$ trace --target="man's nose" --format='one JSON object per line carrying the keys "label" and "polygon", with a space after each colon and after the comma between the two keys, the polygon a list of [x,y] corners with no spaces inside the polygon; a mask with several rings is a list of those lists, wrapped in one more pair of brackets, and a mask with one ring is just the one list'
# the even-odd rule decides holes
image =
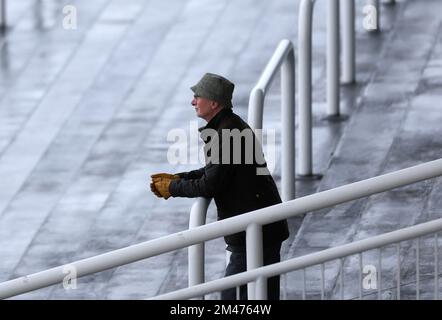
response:
{"label": "man's nose", "polygon": [[192,99],[191,104],[193,106],[197,105],[196,104],[196,99]]}

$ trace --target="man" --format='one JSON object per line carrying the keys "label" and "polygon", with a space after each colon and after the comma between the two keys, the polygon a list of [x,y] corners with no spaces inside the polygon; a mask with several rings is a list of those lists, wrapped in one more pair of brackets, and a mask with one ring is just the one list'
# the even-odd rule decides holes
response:
{"label": "man", "polygon": [[[194,97],[191,103],[195,109],[197,116],[207,121],[207,125],[199,129],[201,136],[205,143],[206,159],[206,166],[197,170],[175,174],[160,173],[152,175],[151,189],[156,195],[165,199],[171,197],[201,197],[214,198],[217,208],[219,220],[280,203],[281,201],[276,185],[268,170],[262,154],[262,149],[251,128],[237,115],[232,112],[232,96],[234,88],[234,84],[225,78],[208,72],[196,85],[191,87]],[[280,262],[280,253],[281,243],[290,236],[286,220],[263,226],[264,265]],[[226,276],[246,271],[246,252],[245,231],[233,235],[225,236],[227,250],[231,251],[230,261],[226,269]],[[273,300],[279,299],[280,289],[279,276],[268,279],[268,299]],[[245,133],[239,140],[239,148],[235,148],[231,137],[224,139],[226,130],[230,132]],[[223,300],[236,300],[236,288],[222,291],[221,296]],[[247,299],[247,293],[246,286],[240,286],[240,299]],[[249,132],[252,140],[243,139]],[[268,174],[262,174],[264,168]]]}

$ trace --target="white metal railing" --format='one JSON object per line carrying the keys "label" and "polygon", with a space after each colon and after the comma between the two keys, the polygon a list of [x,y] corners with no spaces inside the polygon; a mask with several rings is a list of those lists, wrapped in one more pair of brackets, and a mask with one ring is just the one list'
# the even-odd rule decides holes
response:
{"label": "white metal railing", "polygon": [[312,172],[312,87],[312,29],[313,7],[316,0],[301,0],[298,18],[298,71],[299,77],[298,81],[299,99],[299,105],[298,109],[299,121],[298,127],[300,140],[299,138],[300,160],[298,174],[304,176],[310,176]]}
{"label": "white metal railing", "polygon": [[[282,125],[281,164],[281,197],[284,202],[295,198],[295,165],[294,161],[295,157],[295,62],[294,49],[291,41],[285,39],[280,42],[273,55],[267,64],[257,83],[250,93],[248,112],[248,123],[253,130],[262,129],[263,125],[263,116],[264,100],[269,87],[278,71],[281,70],[281,119]],[[258,132],[255,133],[261,142],[262,140]]]}
{"label": "white metal railing", "polygon": [[354,83],[356,79],[356,70],[355,66],[356,62],[355,37],[356,39],[355,32],[355,0],[342,0],[342,11],[343,15],[342,24],[342,31],[343,35],[342,40],[342,74],[341,83],[348,84]]}
{"label": "white metal railing", "polygon": [[326,67],[327,71],[327,109],[328,117],[332,118],[340,116],[339,105],[340,98],[339,95],[339,80],[340,69],[339,51],[340,53],[339,26],[340,23],[339,18],[340,14],[339,9],[339,0],[328,0],[327,3],[327,59]]}
{"label": "white metal railing", "polygon": [[[205,282],[205,242],[188,247],[188,282],[189,286],[190,286]],[[201,197],[196,200],[192,206],[190,213],[189,222],[189,229],[191,229],[205,224],[206,222],[207,209],[208,209],[211,199]]]}
{"label": "white metal railing", "polygon": [[[298,175],[306,177],[313,176],[312,161],[312,41],[312,26],[314,6],[317,0],[302,0],[300,4],[298,17],[298,28],[299,32],[298,37],[299,100],[300,162]],[[339,106],[340,102],[339,92],[340,74],[340,40],[339,33],[340,13],[339,0],[328,0],[327,5],[327,91],[328,118],[334,119],[340,116]],[[343,57],[342,70],[342,82],[347,84],[355,82],[355,7],[354,0],[342,0],[343,22],[342,53]]]}
{"label": "white metal railing", "polygon": [[[339,89],[340,79],[340,39],[342,42],[342,84],[350,84],[356,81],[355,18],[355,0],[328,0],[327,5],[327,51],[326,55],[327,75],[327,119],[333,120],[338,119],[345,119],[340,113],[340,93]],[[312,38],[312,23],[314,6],[317,0],[301,0],[298,17],[298,35],[299,103],[300,161],[298,175],[305,177],[317,177],[313,174],[312,161]],[[379,31],[379,0],[367,0],[367,4],[374,8],[376,28],[370,31]],[[342,39],[340,37],[340,1],[342,5]],[[395,0],[385,0],[391,5]]]}
{"label": "white metal railing", "polygon": [[298,175],[307,176],[312,175],[312,87],[312,29],[313,7],[316,0],[302,0],[300,6],[298,17],[298,66],[299,78],[298,82],[299,90],[299,105],[298,109],[299,121],[298,127],[300,139],[299,138],[300,160]]}
{"label": "white metal railing", "polygon": [[[246,240],[250,239],[250,233],[264,225],[278,221],[365,197],[399,187],[436,177],[442,176],[442,159],[440,159],[415,166],[318,193],[257,210],[237,216],[141,243],[82,260],[76,261],[72,263],[0,283],[0,298],[6,298],[62,282],[66,276],[65,270],[76,270],[76,276],[80,277],[123,265],[154,256],[246,230]],[[258,272],[247,276],[248,281],[257,281],[256,286],[249,286],[250,298],[266,299],[266,292],[263,288],[266,281]],[[251,259],[252,249],[257,249],[257,246],[252,246],[247,240],[247,260]],[[253,252],[258,256],[263,253]]]}
{"label": "white metal railing", "polygon": [[[360,285],[359,298],[362,299],[362,253],[369,250],[379,249],[391,244],[398,244],[403,241],[414,239],[431,234],[435,234],[435,242],[434,255],[435,259],[434,278],[434,296],[437,300],[439,291],[438,284],[438,278],[439,274],[438,263],[438,258],[437,232],[442,231],[442,218],[432,221],[405,228],[373,237],[317,252],[259,268],[183,289],[153,297],[153,299],[187,299],[207,294],[236,286],[239,286],[257,279],[265,279],[293,271],[300,270],[317,265],[321,265],[321,276],[320,280],[321,286],[321,298],[325,299],[324,278],[324,264],[329,261],[340,260],[341,271],[340,274],[340,298],[344,298],[343,268],[344,264],[343,259],[346,257],[357,254],[359,255],[359,281]],[[396,297],[400,300],[400,255],[398,251],[397,256],[397,292]],[[305,298],[306,287],[304,282],[302,297]],[[378,299],[381,299],[381,286],[379,285],[378,294]],[[420,269],[417,261],[416,270]],[[418,284],[416,292],[420,292]],[[380,284],[380,278],[377,277],[378,283]]]}

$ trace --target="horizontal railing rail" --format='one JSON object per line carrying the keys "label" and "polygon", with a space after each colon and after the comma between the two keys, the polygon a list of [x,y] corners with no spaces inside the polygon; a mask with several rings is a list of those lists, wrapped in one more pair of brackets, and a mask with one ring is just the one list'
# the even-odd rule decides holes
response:
{"label": "horizontal railing rail", "polygon": [[[417,182],[437,177],[442,175],[442,158],[433,161],[342,186],[286,202],[194,228],[99,255],[8,281],[0,283],[0,298],[6,298],[62,282],[66,276],[66,270],[76,270],[76,276],[80,277],[141,260],[154,256],[239,232],[271,223],[299,215],[333,206]],[[256,298],[261,298],[264,293],[260,291]],[[264,282],[261,278],[260,282]]]}
{"label": "horizontal railing rail", "polygon": [[[442,219],[435,220],[383,234],[366,239],[357,241],[310,254],[270,265],[247,271],[187,288],[168,293],[151,298],[154,299],[188,299],[233,287],[243,285],[261,278],[267,278],[309,267],[324,263],[333,260],[339,259],[366,251],[431,234],[442,231]],[[322,298],[325,294],[321,292]],[[324,290],[323,285],[321,290]],[[323,277],[321,281],[323,284]]]}

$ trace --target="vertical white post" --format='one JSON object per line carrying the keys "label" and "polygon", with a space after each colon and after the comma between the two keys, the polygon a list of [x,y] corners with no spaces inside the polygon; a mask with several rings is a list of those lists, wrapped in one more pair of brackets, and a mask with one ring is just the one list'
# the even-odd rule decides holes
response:
{"label": "vertical white post", "polygon": [[[189,286],[198,285],[196,284],[204,283],[205,279],[204,263],[205,261],[204,243],[200,243],[189,247],[188,250],[188,282]],[[198,198],[192,206],[189,219],[189,229],[190,229],[206,224],[206,216],[208,207],[210,203],[210,199],[204,198]]]}
{"label": "vertical white post", "polygon": [[267,295],[267,278],[263,277],[259,277],[256,282],[255,290],[255,299],[258,300],[267,300],[268,296]]}
{"label": "vertical white post", "polygon": [[299,141],[300,159],[298,174],[302,176],[307,176],[312,174],[312,87],[312,18],[314,1],[310,0],[303,0],[300,5],[298,25],[299,34],[298,35],[298,61],[299,77],[298,81],[299,89],[299,131],[300,137]]}
{"label": "vertical white post", "polygon": [[397,278],[396,276],[397,287],[396,300],[400,300],[401,298],[401,287],[400,289],[401,281],[401,270],[400,251],[400,242],[398,242],[396,246],[397,256]]}
{"label": "vertical white post", "polygon": [[249,98],[248,115],[248,123],[250,127],[254,130],[257,137],[262,144],[262,137],[254,129],[262,129],[263,123],[263,118],[264,96],[264,91],[260,88],[254,88],[251,93]]}
{"label": "vertical white post", "polygon": [[339,0],[328,0],[327,3],[328,6],[327,11],[327,84],[327,92],[328,114],[329,117],[338,117],[340,113],[339,108],[339,85],[340,79],[339,75],[340,71],[339,46]]}
{"label": "vertical white post", "polygon": [[438,235],[439,234],[435,233],[434,238],[434,298],[435,300],[439,300],[439,263],[438,244]]}
{"label": "vertical white post", "polygon": [[[263,241],[262,226],[256,224],[252,224],[247,227],[246,232],[246,242],[247,270],[251,270],[263,266]],[[248,299],[253,300],[257,299],[255,293],[260,292],[266,296],[266,290],[264,290],[263,286],[266,285],[266,281],[255,281],[257,282],[248,283]],[[266,299],[267,297],[263,298],[261,294],[261,298]]]}
{"label": "vertical white post", "polygon": [[295,197],[295,64],[294,51],[292,47],[287,55],[281,67],[281,96],[282,132],[282,142],[281,146],[282,150],[282,164],[281,171],[282,200],[285,201],[293,200]]}
{"label": "vertical white post", "polygon": [[359,300],[362,300],[363,294],[363,288],[362,283],[363,275],[362,277],[363,271],[363,257],[362,252],[358,254],[359,260]]}
{"label": "vertical white post", "polygon": [[6,26],[6,0],[0,0],[0,29],[4,29]]}
{"label": "vertical white post", "polygon": [[342,73],[342,83],[346,84],[350,84],[355,82],[355,0],[342,0],[343,31],[342,44],[342,56],[343,60]]}
{"label": "vertical white post", "polygon": [[378,251],[378,289],[378,300],[381,300],[382,296],[382,247],[380,247]]}
{"label": "vertical white post", "polygon": [[344,258],[341,258],[340,261],[340,270],[341,268],[340,277],[340,299],[343,300],[344,300]]}
{"label": "vertical white post", "polygon": [[420,300],[420,239],[419,236],[416,240],[416,300]]}

